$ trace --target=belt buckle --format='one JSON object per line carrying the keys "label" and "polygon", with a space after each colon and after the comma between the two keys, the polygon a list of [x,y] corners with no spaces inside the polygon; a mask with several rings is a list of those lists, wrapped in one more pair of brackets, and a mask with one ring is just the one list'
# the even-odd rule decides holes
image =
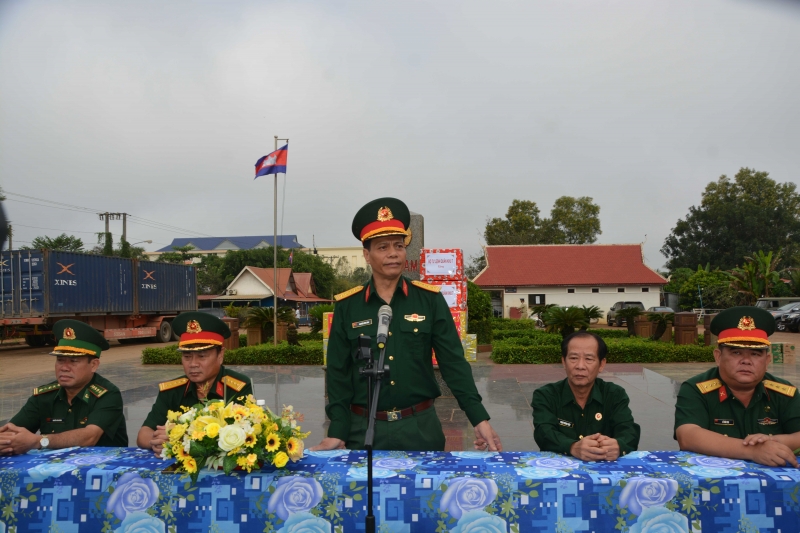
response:
{"label": "belt buckle", "polygon": [[400,411],[395,408],[394,407],[392,411],[387,411],[387,421],[390,422],[397,421],[403,418]]}

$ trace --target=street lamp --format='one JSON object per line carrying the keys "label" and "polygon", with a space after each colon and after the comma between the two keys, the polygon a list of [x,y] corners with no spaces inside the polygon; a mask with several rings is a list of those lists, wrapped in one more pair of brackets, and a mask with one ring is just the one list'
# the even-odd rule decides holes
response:
{"label": "street lamp", "polygon": [[142,243],[146,243],[150,244],[154,241],[150,240],[143,240],[145,241],[141,241],[134,243],[132,243],[131,246]]}

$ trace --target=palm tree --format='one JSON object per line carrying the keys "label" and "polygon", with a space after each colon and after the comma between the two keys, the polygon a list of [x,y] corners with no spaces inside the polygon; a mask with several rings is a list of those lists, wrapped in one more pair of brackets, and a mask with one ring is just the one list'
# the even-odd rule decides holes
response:
{"label": "palm tree", "polygon": [[781,252],[773,253],[772,251],[765,253],[759,250],[755,255],[745,257],[746,262],[740,267],[735,268],[730,271],[731,281],[731,287],[746,296],[751,303],[761,297],[769,297],[772,289],[780,283],[780,271],[776,270],[781,257]]}
{"label": "palm tree", "polygon": [[537,321],[537,327],[545,327],[545,324],[543,318],[546,312],[550,309],[557,306],[554,304],[539,304],[541,305],[536,305],[530,308],[531,310],[530,318]]}
{"label": "palm tree", "polygon": [[582,309],[577,307],[559,307],[555,306],[548,309],[542,317],[548,332],[559,332],[564,338],[573,333],[576,328],[582,328],[588,325],[588,321],[586,318]]}
{"label": "palm tree", "polygon": [[629,336],[635,336],[635,328],[634,324],[635,318],[639,316],[642,312],[640,308],[633,306],[635,307],[626,307],[616,312],[617,319],[621,318],[625,319],[628,332]]}
{"label": "palm tree", "polygon": [[670,323],[674,323],[674,313],[648,313],[647,317],[649,321],[653,322],[656,326],[654,331],[650,338],[652,340],[659,340],[664,334]]}
{"label": "palm tree", "polygon": [[[241,325],[246,328],[260,328],[264,339],[272,337],[274,325],[273,324],[275,313],[273,307],[253,307],[247,308],[247,312],[240,314],[240,318],[244,313],[244,319]],[[277,316],[279,323],[289,323],[294,324],[296,320],[294,310],[289,307],[279,307]]]}
{"label": "palm tree", "polygon": [[313,307],[309,310],[308,314],[311,320],[311,331],[314,333],[321,331],[323,326],[323,313],[327,312],[331,312],[335,309],[333,304],[321,304]]}
{"label": "palm tree", "polygon": [[581,309],[588,324],[580,329],[585,330],[589,327],[587,326],[592,323],[592,320],[598,320],[603,318],[604,314],[598,306],[587,306],[583,305],[585,306],[581,306]]}

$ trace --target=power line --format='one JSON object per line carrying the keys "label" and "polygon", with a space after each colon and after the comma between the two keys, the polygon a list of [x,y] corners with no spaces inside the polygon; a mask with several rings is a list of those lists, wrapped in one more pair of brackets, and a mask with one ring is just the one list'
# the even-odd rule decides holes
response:
{"label": "power line", "polygon": [[17,196],[33,200],[40,201],[73,208],[91,212],[96,213],[98,210],[86,208],[85,207],[69,204],[62,202],[53,201],[34,197],[17,193],[14,193],[6,191],[6,194]]}

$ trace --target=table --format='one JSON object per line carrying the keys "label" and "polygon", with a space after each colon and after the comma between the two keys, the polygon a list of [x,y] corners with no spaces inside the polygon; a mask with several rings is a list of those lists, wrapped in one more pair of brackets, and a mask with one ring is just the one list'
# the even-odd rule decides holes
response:
{"label": "table", "polygon": [[[466,452],[375,452],[374,465],[378,531],[495,532],[568,532],[675,533],[691,531],[717,532],[798,531],[800,471],[680,452],[634,452],[613,463],[585,463],[555,454],[531,452]],[[163,461],[142,450],[127,448],[77,448],[0,458],[0,531],[116,532],[127,533],[280,531],[286,533],[363,531],[366,499],[366,453],[341,451],[309,453],[283,470],[270,469],[229,475],[202,472],[195,486],[187,476],[163,471],[172,461]]]}

